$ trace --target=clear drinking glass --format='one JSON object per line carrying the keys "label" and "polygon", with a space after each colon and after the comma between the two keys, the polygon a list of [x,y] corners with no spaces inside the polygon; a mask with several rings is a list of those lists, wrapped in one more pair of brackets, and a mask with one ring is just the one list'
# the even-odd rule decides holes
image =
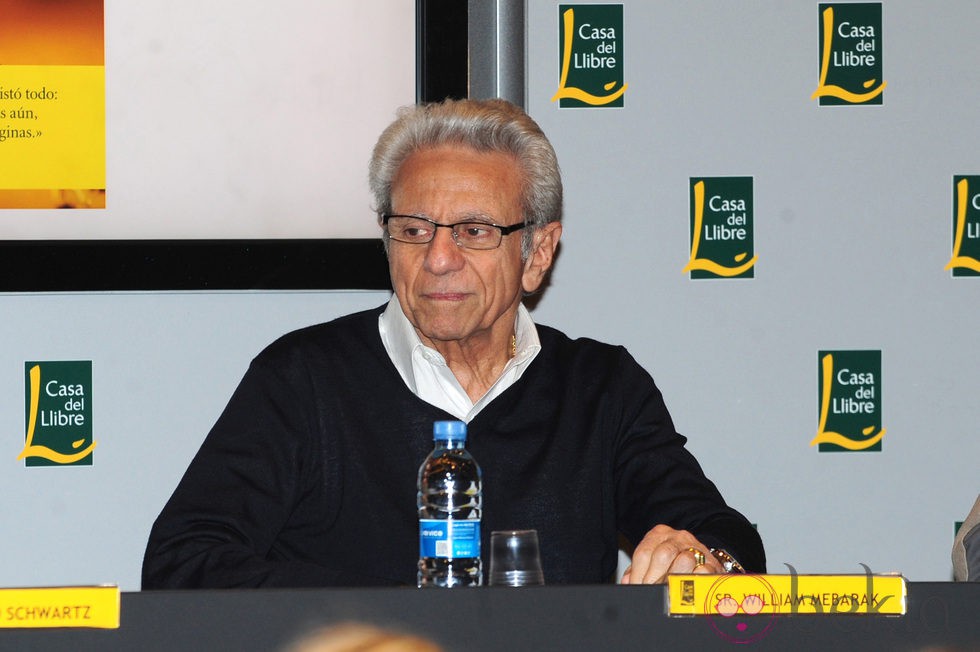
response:
{"label": "clear drinking glass", "polygon": [[511,531],[495,531],[491,532],[490,555],[489,584],[496,586],[532,586],[545,584],[540,558],[537,530],[513,530]]}

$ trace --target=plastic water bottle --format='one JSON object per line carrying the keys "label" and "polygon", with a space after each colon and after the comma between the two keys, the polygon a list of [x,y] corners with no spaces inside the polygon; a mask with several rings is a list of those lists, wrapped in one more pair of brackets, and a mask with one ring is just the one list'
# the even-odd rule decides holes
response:
{"label": "plastic water bottle", "polygon": [[482,585],[482,567],[480,555],[480,527],[482,511],[482,475],[478,464],[466,449],[466,424],[459,421],[439,421],[434,423],[434,448],[419,468],[417,503],[419,518],[420,552],[418,567],[418,587],[455,587],[478,586]]}

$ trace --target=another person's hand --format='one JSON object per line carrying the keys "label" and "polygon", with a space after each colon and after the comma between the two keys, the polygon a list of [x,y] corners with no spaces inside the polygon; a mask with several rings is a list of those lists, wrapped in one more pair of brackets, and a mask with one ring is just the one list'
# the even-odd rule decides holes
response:
{"label": "another person's hand", "polygon": [[632,558],[632,562],[625,572],[621,580],[621,584],[654,584],[666,582],[667,574],[676,573],[718,574],[726,572],[721,564],[710,552],[709,548],[685,530],[677,530],[665,525],[657,525],[647,533],[635,549]]}

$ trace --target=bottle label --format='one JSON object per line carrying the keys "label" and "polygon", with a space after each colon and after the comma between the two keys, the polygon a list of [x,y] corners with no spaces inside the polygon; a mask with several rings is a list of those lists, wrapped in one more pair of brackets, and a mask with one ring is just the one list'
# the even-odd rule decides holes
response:
{"label": "bottle label", "polygon": [[471,558],[480,556],[480,520],[468,520],[419,519],[420,545],[420,557],[455,559],[459,558]]}

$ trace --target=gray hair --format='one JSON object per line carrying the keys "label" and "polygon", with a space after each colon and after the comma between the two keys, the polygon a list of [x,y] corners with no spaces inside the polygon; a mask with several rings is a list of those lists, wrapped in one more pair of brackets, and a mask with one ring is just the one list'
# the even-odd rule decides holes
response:
{"label": "gray hair", "polygon": [[391,212],[392,183],[400,168],[411,154],[421,150],[444,145],[463,145],[482,152],[498,152],[513,155],[522,171],[522,207],[527,225],[522,241],[522,254],[525,259],[530,255],[534,230],[550,222],[561,220],[563,194],[560,171],[554,149],[536,122],[520,108],[504,99],[485,100],[447,100],[443,102],[403,107],[398,112],[396,120],[384,130],[374,149],[369,167],[369,182],[378,216]]}

